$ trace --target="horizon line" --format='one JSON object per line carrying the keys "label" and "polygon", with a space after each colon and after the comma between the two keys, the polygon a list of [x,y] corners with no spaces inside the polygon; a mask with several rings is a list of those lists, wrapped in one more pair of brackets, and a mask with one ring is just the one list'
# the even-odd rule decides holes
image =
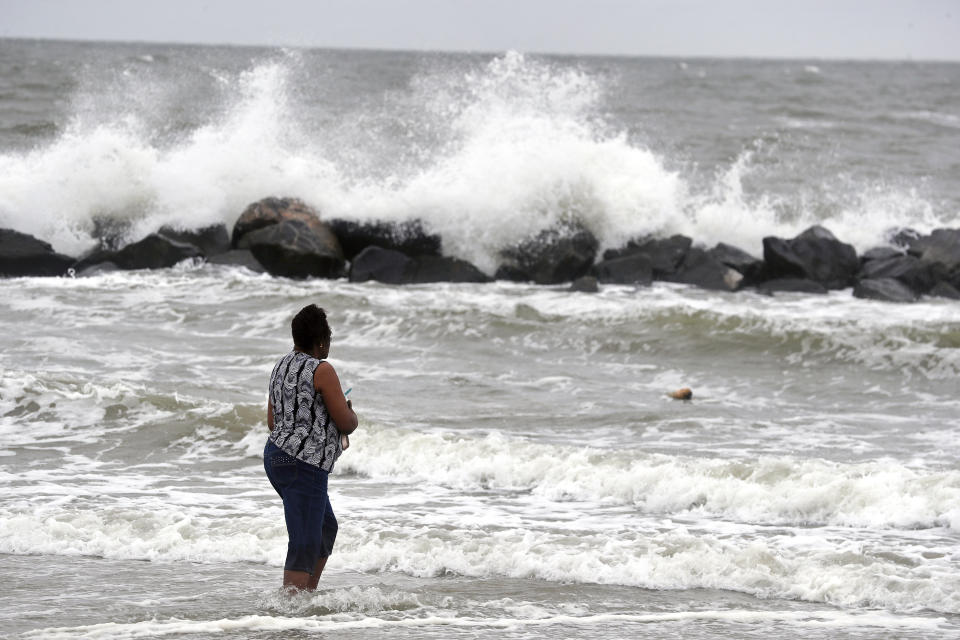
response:
{"label": "horizon line", "polygon": [[512,51],[527,55],[559,57],[614,58],[637,58],[683,60],[717,60],[827,62],[960,64],[960,59],[908,57],[904,58],[888,57],[823,56],[736,54],[723,54],[630,53],[524,50],[512,47],[501,49],[441,49],[332,45],[308,45],[219,42],[200,42],[169,40],[142,40],[118,38],[110,39],[99,39],[78,37],[22,36],[0,35],[0,41],[55,42],[82,44],[144,45],[275,49],[346,51],[381,53],[459,54],[466,55],[497,55]]}

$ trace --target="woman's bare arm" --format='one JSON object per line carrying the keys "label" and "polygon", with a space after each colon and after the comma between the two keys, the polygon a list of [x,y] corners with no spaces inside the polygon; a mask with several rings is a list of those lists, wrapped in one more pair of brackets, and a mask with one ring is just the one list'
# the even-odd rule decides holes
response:
{"label": "woman's bare arm", "polygon": [[344,434],[352,434],[358,426],[358,419],[350,404],[345,397],[338,377],[333,367],[325,360],[318,365],[314,375],[314,386],[321,393],[325,405],[340,432]]}

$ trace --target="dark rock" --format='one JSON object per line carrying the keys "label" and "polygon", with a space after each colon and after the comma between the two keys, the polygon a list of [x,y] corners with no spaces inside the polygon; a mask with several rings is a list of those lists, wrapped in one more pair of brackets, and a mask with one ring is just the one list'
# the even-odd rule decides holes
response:
{"label": "dark rock", "polygon": [[918,258],[908,255],[898,255],[890,258],[871,260],[865,263],[858,274],[858,280],[894,278],[918,294],[927,292],[933,287],[937,280],[937,271],[943,271],[942,265],[937,269],[934,265],[925,263]]}
{"label": "dark rock", "polygon": [[899,281],[892,278],[880,278],[878,279],[865,279],[858,282],[853,291],[854,297],[860,298],[902,303],[913,302],[918,299],[918,295],[911,289]]}
{"label": "dark rock", "polygon": [[316,211],[298,199],[269,197],[248,206],[240,216],[234,225],[231,241],[232,248],[249,248],[249,241],[245,240],[245,236],[254,231],[286,221],[295,220],[300,221],[315,229],[319,235],[324,235],[324,231],[330,230],[321,223]]}
{"label": "dark rock", "polygon": [[765,281],[757,286],[757,290],[762,293],[769,295],[776,293],[787,292],[792,292],[816,294],[826,294],[827,290],[822,284],[808,279],[788,278],[779,278]]}
{"label": "dark rock", "polygon": [[531,282],[531,277],[527,272],[512,264],[503,264],[499,266],[494,275],[494,280],[504,280],[514,282]]}
{"label": "dark rock", "polygon": [[574,292],[591,293],[595,293],[599,292],[598,281],[596,277],[590,276],[582,276],[572,282],[569,291]]}
{"label": "dark rock", "polygon": [[203,255],[208,257],[230,251],[231,241],[225,225],[220,223],[194,230],[180,230],[165,226],[160,228],[157,233],[162,236],[181,243],[190,244],[198,248]]}
{"label": "dark rock", "polygon": [[94,266],[108,263],[113,265],[116,270],[120,268],[112,261],[116,252],[117,251],[99,248],[90,252],[75,262],[72,267],[77,275],[85,273],[89,269]]}
{"label": "dark rock", "polygon": [[382,248],[400,251],[408,255],[441,255],[441,239],[439,235],[430,234],[425,231],[422,221],[418,220],[399,222],[388,222],[380,221],[359,223],[345,220],[336,219],[329,222],[331,229],[340,242],[346,258],[350,260],[368,246],[377,246]]}
{"label": "dark rock", "polygon": [[396,250],[386,249],[376,246],[370,246],[359,253],[353,260],[350,267],[349,278],[350,282],[365,282],[371,280],[391,284],[401,284],[405,282],[408,275],[414,268],[414,259]]}
{"label": "dark rock", "polygon": [[417,284],[443,282],[490,282],[490,278],[471,263],[455,258],[439,256],[423,256],[411,257],[397,250],[385,249],[374,245],[368,247],[355,257],[351,264],[349,277],[352,282],[361,282],[372,280],[389,284]]}
{"label": "dark rock", "polygon": [[923,261],[929,263],[940,263],[950,270],[960,265],[960,229],[943,229],[935,229],[930,235],[918,237],[911,242],[908,249],[908,254],[919,257]]}
{"label": "dark rock", "polygon": [[89,265],[75,272],[75,277],[90,277],[120,270],[120,268],[114,263],[110,261],[105,261]]}
{"label": "dark rock", "polygon": [[9,277],[32,276],[60,276],[66,274],[68,268],[75,262],[74,258],[55,252],[50,244],[29,235],[10,229],[0,229],[0,276]]}
{"label": "dark rock", "polygon": [[705,289],[731,291],[738,289],[743,279],[742,274],[722,263],[711,255],[708,251],[692,247],[688,252],[676,273],[668,276],[664,279],[673,282],[694,285]]}
{"label": "dark rock", "polygon": [[258,261],[250,250],[239,249],[229,251],[208,257],[206,263],[217,265],[240,266],[256,273],[264,273],[266,270],[260,262]]}
{"label": "dark rock", "polygon": [[475,282],[479,283],[492,281],[489,277],[472,264],[462,260],[450,257],[426,255],[413,258],[413,263],[408,270],[405,283],[461,282]]}
{"label": "dark rock", "polygon": [[[116,252],[103,252],[98,255],[104,259],[99,262],[111,261],[122,269],[155,269],[172,267],[183,260],[202,256],[201,251],[193,245],[179,242],[158,234],[154,233],[134,243],[128,245]],[[79,263],[93,264],[85,259]]]}
{"label": "dark rock", "polygon": [[296,219],[290,219],[245,234],[242,239],[248,246],[250,250],[259,263],[272,275],[294,278],[320,277],[335,278],[344,275],[345,260],[338,241],[331,231],[323,223],[312,224]]}
{"label": "dark rock", "polygon": [[649,256],[645,254],[637,254],[601,261],[593,266],[591,272],[599,282],[618,284],[637,284],[646,285],[651,283],[653,279],[653,269]]}
{"label": "dark rock", "polygon": [[711,257],[741,274],[743,278],[742,286],[749,285],[759,280],[763,271],[763,261],[737,247],[723,243],[719,243],[713,248],[708,251]]}
{"label": "dark rock", "polygon": [[960,290],[959,290],[949,283],[944,281],[939,281],[929,292],[930,296],[950,299],[955,300],[960,300]]}
{"label": "dark rock", "polygon": [[905,255],[904,250],[891,247],[875,247],[861,255],[861,264],[871,261],[900,257]]}
{"label": "dark rock", "polygon": [[636,255],[645,255],[649,259],[653,272],[654,279],[661,279],[676,272],[686,256],[692,245],[692,239],[682,235],[675,235],[668,238],[647,238],[628,241],[626,246],[619,249],[607,250],[603,255],[604,260],[609,260]]}
{"label": "dark rock", "polygon": [[829,289],[844,288],[851,285],[860,265],[855,249],[851,245],[840,242],[830,231],[821,226],[813,226],[794,238],[789,240],[773,237],[763,238],[765,270],[764,279],[795,278],[814,280]]}
{"label": "dark rock", "polygon": [[568,225],[562,227],[547,229],[524,241],[517,247],[503,251],[502,255],[510,266],[527,275],[527,279],[531,280],[538,284],[557,284],[563,282],[569,282],[587,273],[595,259],[598,243],[592,233],[578,225]]}

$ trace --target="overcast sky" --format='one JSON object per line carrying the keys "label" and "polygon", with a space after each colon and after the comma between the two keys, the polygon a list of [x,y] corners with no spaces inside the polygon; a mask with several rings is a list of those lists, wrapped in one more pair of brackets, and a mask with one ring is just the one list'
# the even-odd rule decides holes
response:
{"label": "overcast sky", "polygon": [[0,0],[0,37],[33,37],[67,39],[216,43],[391,49],[502,51],[645,55],[917,59],[960,60],[960,0],[514,0],[102,0]]}

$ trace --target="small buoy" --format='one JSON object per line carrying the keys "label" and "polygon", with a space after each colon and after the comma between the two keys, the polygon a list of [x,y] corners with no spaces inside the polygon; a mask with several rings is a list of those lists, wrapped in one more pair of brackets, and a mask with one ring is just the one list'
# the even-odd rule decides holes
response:
{"label": "small buoy", "polygon": [[667,394],[670,398],[681,400],[690,400],[693,394],[690,388],[685,387],[672,392]]}

